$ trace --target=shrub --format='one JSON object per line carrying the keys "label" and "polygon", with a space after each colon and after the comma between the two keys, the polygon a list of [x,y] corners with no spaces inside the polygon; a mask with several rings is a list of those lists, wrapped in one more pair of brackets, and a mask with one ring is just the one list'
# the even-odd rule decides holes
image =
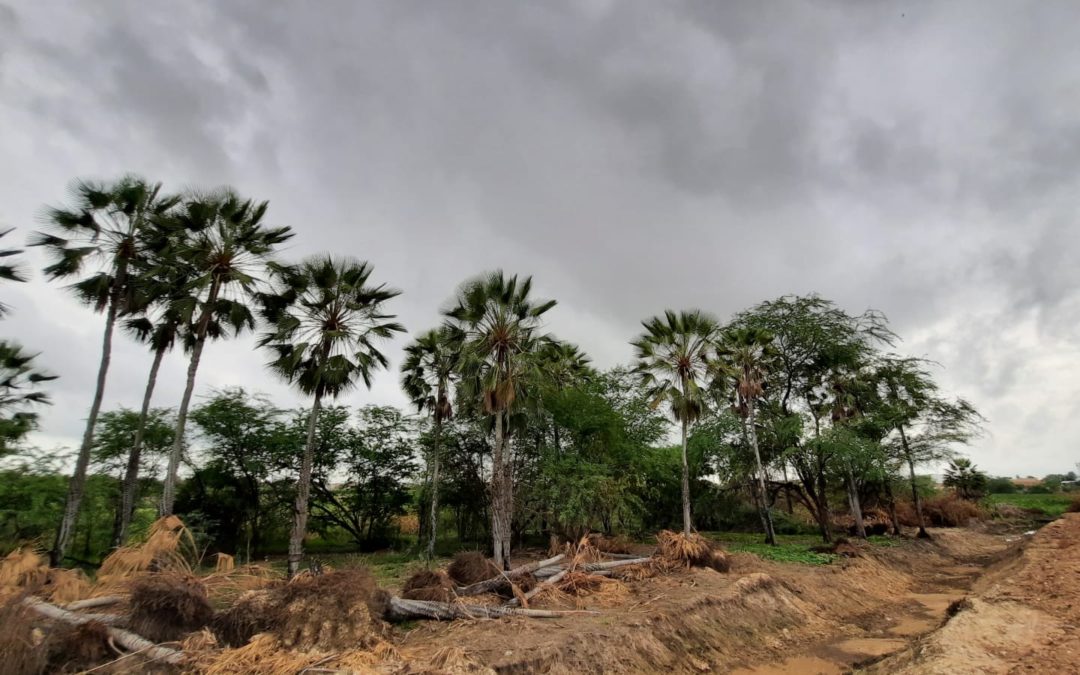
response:
{"label": "shrub", "polygon": [[[922,501],[923,513],[927,526],[940,527],[959,527],[966,526],[970,521],[985,518],[987,514],[977,503],[964,499],[951,492],[947,492]],[[902,525],[912,527],[919,525],[914,505],[910,502],[898,502],[897,507],[897,515]]]}

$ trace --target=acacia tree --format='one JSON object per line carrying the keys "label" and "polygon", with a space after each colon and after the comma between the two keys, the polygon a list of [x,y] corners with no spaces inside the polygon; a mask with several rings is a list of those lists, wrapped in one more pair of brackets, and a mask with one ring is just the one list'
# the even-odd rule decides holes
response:
{"label": "acacia tree", "polygon": [[375,344],[405,330],[384,308],[384,304],[401,293],[382,285],[369,284],[372,267],[366,262],[321,255],[306,259],[296,266],[273,265],[271,269],[276,283],[274,292],[259,295],[262,311],[271,328],[260,338],[260,345],[269,349],[275,356],[269,367],[313,399],[300,471],[289,543],[288,572],[290,577],[298,571],[306,532],[312,469],[319,410],[324,396],[335,398],[354,387],[358,378],[370,389],[372,372],[387,365],[387,360]]}
{"label": "acacia tree", "polygon": [[509,565],[513,503],[513,484],[510,453],[507,446],[509,417],[517,402],[523,395],[537,362],[532,356],[549,339],[540,333],[542,316],[556,304],[555,300],[537,301],[530,297],[532,282],[531,276],[519,281],[517,275],[506,277],[500,270],[467,282],[459,288],[455,302],[446,313],[449,328],[461,346],[460,369],[462,376],[459,388],[465,400],[471,402],[484,415],[493,419],[494,436],[491,502],[493,553],[496,564],[507,569]]}
{"label": "acacia tree", "polygon": [[635,347],[636,369],[643,385],[647,387],[654,408],[666,402],[673,417],[681,425],[682,503],[684,534],[690,534],[692,527],[690,508],[689,472],[687,453],[688,429],[701,415],[705,407],[710,374],[712,370],[712,350],[718,327],[716,320],[698,310],[675,312],[668,309],[663,317],[654,317],[643,322],[645,332],[631,344]]}
{"label": "acacia tree", "polygon": [[828,379],[832,355],[843,352],[870,355],[879,344],[890,344],[894,337],[881,313],[871,310],[858,315],[850,315],[830,301],[815,295],[807,296],[786,296],[762,303],[738,315],[733,324],[767,330],[773,336],[774,366],[770,380],[774,385],[768,393],[768,413],[769,435],[785,446],[784,461],[794,469],[799,480],[796,494],[817,520],[824,541],[831,541],[830,511],[827,478],[834,459],[835,444],[815,442],[828,427],[831,398]]}
{"label": "acacia tree", "polygon": [[430,532],[427,547],[427,558],[433,558],[437,535],[438,515],[438,497],[442,448],[441,441],[443,423],[453,418],[453,408],[450,398],[452,385],[457,379],[457,370],[460,359],[460,344],[453,337],[451,331],[444,327],[431,330],[418,337],[405,351],[405,359],[401,367],[403,388],[418,411],[427,411],[431,416],[433,424],[433,445],[431,455],[431,477]]}
{"label": "acacia tree", "polygon": [[129,310],[138,291],[139,277],[132,270],[160,240],[153,233],[153,224],[171,211],[178,198],[161,195],[161,185],[130,175],[110,184],[82,181],[76,182],[71,190],[73,204],[69,207],[49,208],[46,213],[47,231],[36,233],[30,245],[44,247],[54,261],[43,270],[51,280],[78,278],[70,287],[80,301],[105,314],[103,341],[95,389],[75,467],[69,486],[62,518],[50,556],[51,565],[59,565],[65,557],[76,523],[84,491],[96,423],[102,403],[110,361],[113,332],[117,317]]}
{"label": "acacia tree", "polygon": [[983,418],[970,403],[963,399],[948,400],[940,395],[939,388],[927,369],[927,362],[919,359],[888,356],[881,358],[874,373],[881,408],[879,412],[888,430],[897,432],[890,444],[893,454],[908,466],[910,487],[918,521],[918,537],[928,538],[916,477],[915,468],[917,464],[942,461],[951,457],[950,445],[968,443],[979,431]]}
{"label": "acacia tree", "polygon": [[269,203],[243,199],[229,189],[209,196],[189,195],[169,223],[177,238],[175,248],[178,261],[188,279],[183,296],[170,303],[184,324],[193,324],[186,384],[177,414],[175,437],[164,482],[161,508],[163,514],[171,514],[174,506],[178,469],[182,454],[187,417],[198,368],[207,338],[214,337],[215,316],[225,317],[224,326],[235,335],[255,325],[254,318],[247,304],[255,292],[259,277],[276,246],[294,236],[289,227],[272,227],[263,223]]}
{"label": "acacia tree", "polygon": [[745,327],[728,329],[722,336],[717,352],[718,369],[715,377],[722,382],[729,379],[734,383],[733,399],[735,411],[743,421],[743,431],[753,451],[759,491],[761,517],[768,545],[776,545],[775,536],[757,433],[756,410],[758,399],[763,396],[766,377],[767,361],[773,357],[771,334],[761,328]]}

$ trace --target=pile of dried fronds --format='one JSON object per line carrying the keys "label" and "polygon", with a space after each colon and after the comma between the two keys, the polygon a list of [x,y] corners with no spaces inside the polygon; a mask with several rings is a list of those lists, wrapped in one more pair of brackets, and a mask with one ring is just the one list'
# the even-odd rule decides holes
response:
{"label": "pile of dried fronds", "polygon": [[138,576],[131,581],[129,602],[131,610],[129,625],[137,634],[156,642],[173,641],[209,625],[214,613],[209,601],[206,587],[199,578],[184,572],[161,572]]}
{"label": "pile of dried fronds", "polygon": [[403,584],[401,597],[408,599],[447,602],[453,600],[456,596],[454,591],[455,587],[448,574],[440,570],[433,570],[421,569],[412,574]]}
{"label": "pile of dried fronds", "polygon": [[709,540],[696,533],[686,534],[664,530],[657,534],[657,541],[659,546],[658,557],[667,563],[687,567],[708,567],[721,572],[727,572],[730,568],[730,563],[727,556],[716,543]]}
{"label": "pile of dried fronds", "polygon": [[77,569],[63,569],[49,568],[45,557],[33,551],[24,549],[17,549],[0,561],[0,588],[7,593],[24,593],[29,592],[53,602],[65,603],[86,597],[91,591],[91,584],[82,571]]}
{"label": "pile of dried fronds", "polygon": [[192,535],[177,516],[167,516],[157,520],[150,526],[145,541],[118,548],[104,560],[98,572],[98,578],[106,584],[131,577],[136,574],[144,572],[176,571],[190,573],[200,560],[200,553]]}
{"label": "pile of dried fronds", "polygon": [[487,580],[501,573],[498,567],[481,553],[477,551],[467,551],[457,553],[446,571],[449,577],[459,585],[465,586]]}

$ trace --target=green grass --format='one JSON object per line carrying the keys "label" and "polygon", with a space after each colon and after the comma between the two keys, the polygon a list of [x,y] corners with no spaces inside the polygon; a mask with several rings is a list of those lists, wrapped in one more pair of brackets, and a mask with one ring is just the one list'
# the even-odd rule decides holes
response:
{"label": "green grass", "polygon": [[989,495],[987,499],[992,504],[1008,504],[1027,509],[1037,509],[1049,517],[1059,517],[1078,495],[1074,493],[1038,494],[1017,493],[1013,494],[997,494]]}
{"label": "green grass", "polygon": [[[818,535],[777,535],[777,546],[770,546],[764,543],[764,536],[759,533],[719,532],[704,533],[708,538],[721,542],[728,551],[752,553],[763,559],[780,562],[810,565],[827,565],[837,560],[839,556],[829,553],[821,553],[811,550],[812,547],[820,545],[822,541]],[[885,536],[872,536],[867,539],[872,545],[886,547],[898,546],[901,542]]]}

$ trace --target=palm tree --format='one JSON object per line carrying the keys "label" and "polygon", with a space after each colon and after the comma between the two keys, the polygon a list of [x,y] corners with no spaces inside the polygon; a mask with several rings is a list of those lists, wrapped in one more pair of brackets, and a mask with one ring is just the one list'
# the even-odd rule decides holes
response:
{"label": "palm tree", "polygon": [[188,411],[205,342],[212,334],[215,316],[225,317],[224,325],[234,336],[256,324],[247,303],[256,291],[259,275],[277,246],[294,236],[289,227],[272,227],[263,223],[269,203],[243,199],[229,189],[213,195],[187,197],[170,224],[181,238],[176,247],[176,257],[190,279],[184,297],[171,303],[184,323],[192,323],[189,365],[185,389],[177,414],[175,437],[164,482],[161,509],[165,516],[172,513]]}
{"label": "palm tree", "polygon": [[94,429],[103,399],[111,353],[112,336],[117,317],[127,311],[134,301],[138,286],[138,276],[130,272],[159,240],[149,236],[153,223],[172,211],[178,199],[162,195],[160,183],[150,183],[138,177],[126,176],[112,184],[78,181],[72,188],[73,207],[67,208],[50,208],[45,215],[49,231],[36,233],[30,245],[45,247],[55,262],[43,269],[49,279],[64,279],[86,275],[70,286],[78,298],[106,316],[101,355],[95,390],[72,478],[69,485],[63,516],[50,557],[53,566],[59,565],[65,557],[80,509],[93,442]]}
{"label": "palm tree", "polygon": [[756,402],[764,393],[767,363],[773,355],[771,334],[758,327],[732,328],[724,334],[718,348],[718,362],[721,367],[717,377],[722,379],[731,378],[734,383],[734,395],[735,411],[743,421],[744,434],[753,449],[756,469],[762,520],[768,545],[777,545],[770,510],[756,427]]}
{"label": "palm tree", "polygon": [[40,383],[56,379],[56,376],[35,369],[33,362],[35,355],[25,353],[19,345],[0,339],[0,458],[11,449],[11,445],[19,440],[36,427],[37,414],[28,408],[38,405],[52,404],[47,394],[37,388]]}
{"label": "palm tree", "polygon": [[293,524],[289,542],[288,571],[290,577],[298,571],[306,527],[318,414],[324,396],[336,397],[355,386],[358,378],[370,389],[372,372],[387,366],[387,361],[376,345],[376,341],[386,339],[405,329],[383,308],[385,303],[401,293],[384,285],[369,285],[372,267],[367,263],[345,258],[337,260],[326,254],[306,259],[294,267],[275,265],[271,267],[276,283],[274,292],[259,295],[264,318],[270,323],[270,329],[260,338],[260,344],[276,354],[269,367],[313,399],[295,503]]}
{"label": "palm tree", "polygon": [[462,347],[460,365],[462,380],[459,388],[465,399],[474,402],[482,413],[494,419],[494,438],[492,482],[491,490],[493,555],[497,565],[508,569],[509,561],[513,504],[513,488],[509,453],[507,449],[508,421],[517,400],[523,397],[535,360],[530,357],[549,339],[540,333],[543,315],[557,304],[554,300],[536,301],[530,297],[532,277],[505,276],[502,271],[496,271],[465,283],[459,288],[455,302],[446,313],[449,328]]}
{"label": "palm tree", "polygon": [[943,481],[943,485],[953,489],[964,500],[978,500],[985,495],[988,478],[986,474],[975,467],[972,461],[967,458],[959,457],[949,461]]}
{"label": "palm tree", "polygon": [[681,424],[683,534],[690,534],[692,527],[690,508],[689,473],[687,454],[688,428],[701,416],[706,404],[706,391],[712,366],[711,352],[718,327],[716,320],[698,310],[675,312],[668,309],[663,317],[655,317],[642,322],[646,331],[633,343],[636,354],[636,370],[639,374],[654,408],[665,402],[669,405],[671,414]]}
{"label": "palm tree", "polygon": [[[9,262],[4,263],[0,263],[0,280],[21,282],[25,282],[26,278],[20,265]],[[22,254],[22,249],[0,249],[0,259],[5,259]],[[0,302],[0,319],[8,313],[9,309],[6,304]],[[0,239],[12,232],[14,228],[10,228],[0,232]]]}
{"label": "palm tree", "polygon": [[404,361],[401,367],[403,389],[418,410],[430,412],[433,423],[433,445],[431,467],[431,495],[430,532],[427,548],[428,559],[433,558],[437,534],[442,425],[452,418],[451,387],[457,379],[457,370],[460,359],[460,346],[446,327],[427,331],[406,348]]}

